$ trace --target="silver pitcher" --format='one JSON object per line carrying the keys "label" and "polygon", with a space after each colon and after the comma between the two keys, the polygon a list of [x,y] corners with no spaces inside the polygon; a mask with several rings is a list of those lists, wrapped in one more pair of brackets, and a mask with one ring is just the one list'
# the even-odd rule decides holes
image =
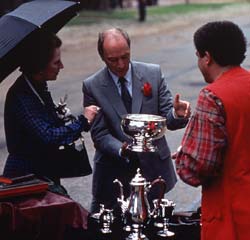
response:
{"label": "silver pitcher", "polygon": [[111,227],[112,224],[114,220],[113,211],[112,209],[105,209],[105,208],[103,204],[100,204],[100,214],[99,221],[101,229],[100,229],[103,234],[111,233],[112,232]]}

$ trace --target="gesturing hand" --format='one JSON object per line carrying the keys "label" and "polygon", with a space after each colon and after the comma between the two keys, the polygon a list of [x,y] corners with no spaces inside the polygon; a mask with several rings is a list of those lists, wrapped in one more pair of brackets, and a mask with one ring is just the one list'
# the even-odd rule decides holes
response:
{"label": "gesturing hand", "polygon": [[178,94],[176,94],[173,105],[174,106],[175,114],[178,116],[176,117],[189,118],[191,115],[191,110],[190,103],[187,101],[182,100],[180,99],[180,95]]}

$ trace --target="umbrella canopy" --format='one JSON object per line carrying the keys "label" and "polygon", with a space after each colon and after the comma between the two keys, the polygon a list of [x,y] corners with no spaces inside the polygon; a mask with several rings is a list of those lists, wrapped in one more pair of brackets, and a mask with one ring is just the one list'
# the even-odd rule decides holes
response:
{"label": "umbrella canopy", "polygon": [[0,18],[0,82],[19,66],[22,60],[25,56],[25,51],[28,51],[28,44],[32,39],[33,34],[40,29],[44,29],[56,33],[72,18],[76,15],[79,7],[78,3],[70,1],[56,0],[37,0],[29,2],[23,4],[11,12],[5,15]]}

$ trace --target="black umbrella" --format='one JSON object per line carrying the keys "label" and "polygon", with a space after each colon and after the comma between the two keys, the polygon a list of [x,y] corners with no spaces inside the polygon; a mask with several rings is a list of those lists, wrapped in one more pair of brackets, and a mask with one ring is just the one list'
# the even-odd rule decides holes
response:
{"label": "black umbrella", "polygon": [[28,51],[28,46],[33,34],[40,29],[44,29],[55,33],[59,31],[70,19],[76,15],[79,5],[78,3],[70,1],[56,0],[38,0],[34,1],[28,2],[21,5],[13,11],[5,15],[0,18],[0,82],[19,66],[22,60],[25,56],[25,51]]}

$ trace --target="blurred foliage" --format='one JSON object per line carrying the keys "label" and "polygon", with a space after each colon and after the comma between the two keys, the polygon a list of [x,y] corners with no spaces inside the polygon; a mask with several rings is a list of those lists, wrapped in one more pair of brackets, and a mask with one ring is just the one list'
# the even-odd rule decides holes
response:
{"label": "blurred foliage", "polygon": [[[137,18],[138,13],[136,8],[122,9],[118,8],[113,10],[106,10],[92,11],[82,10],[79,15],[70,21],[68,25],[73,25],[90,24],[108,21],[121,20],[132,20]],[[177,14],[186,14],[192,12],[211,11],[211,10],[215,11],[227,6],[232,5],[241,4],[239,3],[226,2],[224,3],[206,3],[200,4],[196,3],[184,4],[186,3],[167,6],[153,6],[147,7],[147,19],[151,17],[160,18],[163,16],[169,16]]]}

